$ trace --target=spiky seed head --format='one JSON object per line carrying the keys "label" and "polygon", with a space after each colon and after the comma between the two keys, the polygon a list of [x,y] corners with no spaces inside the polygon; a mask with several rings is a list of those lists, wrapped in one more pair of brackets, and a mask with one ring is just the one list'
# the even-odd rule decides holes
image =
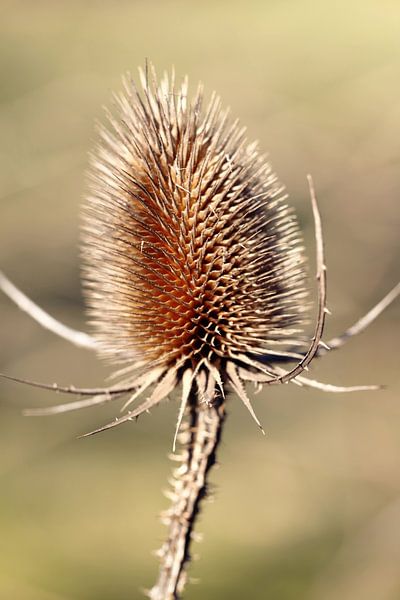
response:
{"label": "spiky seed head", "polygon": [[86,296],[102,353],[118,362],[125,362],[140,373],[138,388],[159,382],[152,403],[167,395],[187,372],[186,391],[188,395],[194,380],[200,397],[211,397],[215,384],[220,386],[228,378],[240,395],[244,394],[240,373],[263,369],[267,358],[299,340],[299,330],[304,322],[305,276],[304,259],[298,226],[294,215],[284,201],[283,189],[268,163],[253,144],[247,142],[244,130],[222,110],[219,98],[214,95],[204,111],[202,86],[190,100],[186,80],[177,88],[173,75],[158,82],[152,68],[141,73],[141,92],[128,78],[124,83],[124,92],[115,98],[116,110],[109,118],[109,127],[101,129],[101,141],[92,159],[91,193],[84,207],[83,259]]}

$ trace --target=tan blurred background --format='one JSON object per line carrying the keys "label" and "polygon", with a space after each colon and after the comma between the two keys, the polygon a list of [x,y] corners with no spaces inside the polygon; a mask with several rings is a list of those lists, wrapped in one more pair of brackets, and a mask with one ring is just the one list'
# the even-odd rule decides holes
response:
{"label": "tan blurred background", "polygon": [[[95,138],[94,123],[120,84],[120,75],[151,59],[160,72],[174,63],[178,75],[189,74],[193,87],[200,78],[210,92],[215,88],[269,155],[298,213],[313,262],[312,227],[306,181],[309,171],[314,175],[326,232],[330,309],[327,338],[340,332],[379,299],[399,279],[400,223],[400,4],[394,0],[377,2],[245,1],[8,2],[1,0],[0,33],[0,267],[37,302],[70,325],[85,328],[79,281],[78,225],[80,200],[84,193],[87,155]],[[362,336],[312,367],[312,376],[337,384],[386,383],[387,389],[376,394],[330,395],[289,386],[263,393],[253,402],[268,434],[263,438],[239,402],[233,397],[218,469],[213,475],[216,502],[208,504],[199,525],[205,540],[195,548],[201,556],[190,573],[202,583],[188,587],[187,600],[295,600],[398,600],[400,596],[400,396],[399,358],[400,306],[399,301]],[[159,546],[165,532],[156,515],[168,504],[161,494],[170,471],[169,454],[178,405],[171,401],[138,422],[94,438],[79,440],[75,437],[103,423],[116,412],[105,408],[51,418],[23,419],[21,409],[28,406],[46,406],[59,397],[2,382],[0,386],[0,600],[130,600],[142,598],[140,588],[152,586],[157,566],[150,552]],[[101,385],[109,371],[87,352],[76,350],[33,323],[5,298],[0,296],[0,371],[63,384]]]}

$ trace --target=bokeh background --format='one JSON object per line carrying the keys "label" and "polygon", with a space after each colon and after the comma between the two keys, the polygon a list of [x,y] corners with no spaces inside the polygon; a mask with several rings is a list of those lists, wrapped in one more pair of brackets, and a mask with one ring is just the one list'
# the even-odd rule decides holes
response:
{"label": "bokeh background", "polygon": [[[69,325],[85,328],[79,280],[79,205],[84,194],[88,152],[96,138],[94,122],[103,119],[102,105],[109,104],[112,90],[120,89],[120,75],[151,59],[160,72],[174,64],[179,76],[188,73],[194,86],[200,78],[210,92],[215,88],[270,157],[298,213],[313,264],[313,243],[306,173],[314,175],[326,232],[330,316],[326,339],[342,331],[390,289],[399,277],[400,235],[400,4],[395,1],[314,2],[310,0],[262,1],[34,1],[1,1],[0,33],[0,267],[37,302]],[[195,547],[202,557],[192,565],[191,575],[201,583],[187,587],[187,600],[266,600],[399,600],[400,594],[400,398],[399,355],[400,305],[398,301],[368,331],[340,351],[313,364],[312,376],[337,384],[386,383],[386,391],[349,395],[329,395],[292,386],[264,391],[253,402],[268,434],[262,437],[239,401],[231,397],[219,468],[213,475],[215,501],[206,505],[199,527],[205,540]],[[56,400],[51,394],[3,382],[0,388],[0,600],[135,600],[155,581],[157,565],[151,554],[166,534],[156,515],[168,504],[161,494],[170,472],[169,458],[177,410],[176,402],[167,403],[139,421],[91,439],[75,439],[115,415],[107,408],[49,418],[23,418],[20,411],[26,406],[45,406]],[[101,385],[109,372],[92,354],[76,349],[37,326],[5,298],[0,297],[0,371],[63,384]]]}

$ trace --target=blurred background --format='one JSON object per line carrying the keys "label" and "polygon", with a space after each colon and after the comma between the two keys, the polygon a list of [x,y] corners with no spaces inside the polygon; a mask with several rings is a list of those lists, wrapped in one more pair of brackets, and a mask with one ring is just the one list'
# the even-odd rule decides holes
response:
{"label": "blurred background", "polygon": [[[120,76],[151,59],[160,72],[174,64],[178,75],[188,74],[194,88],[200,78],[209,92],[215,89],[248,129],[250,139],[257,138],[287,189],[303,228],[313,274],[314,250],[306,174],[313,173],[323,216],[328,267],[330,316],[326,339],[342,331],[381,298],[399,280],[400,232],[400,3],[393,1],[314,2],[310,0],[190,2],[176,1],[1,1],[0,37],[0,268],[41,306],[73,327],[86,328],[79,279],[79,207],[84,194],[88,152],[96,138],[94,122],[103,119],[103,105],[109,105],[112,91],[120,89]],[[205,540],[194,548],[201,556],[189,573],[201,583],[187,587],[186,599],[327,600],[398,600],[400,596],[400,392],[399,361],[400,302],[396,302],[368,331],[339,351],[313,364],[311,376],[340,385],[386,383],[386,391],[349,395],[329,395],[292,386],[267,390],[255,398],[254,406],[268,434],[264,439],[238,400],[229,399],[229,416],[220,456],[220,467],[212,476],[216,501],[206,504],[199,528]],[[158,564],[152,554],[166,534],[156,515],[168,504],[161,494],[171,470],[169,458],[178,404],[170,401],[138,422],[86,440],[75,438],[115,416],[115,409],[103,408],[50,418],[22,418],[22,408],[49,405],[62,397],[1,381],[0,388],[0,598],[6,600],[135,600],[154,583]],[[75,348],[44,331],[1,295],[0,300],[0,372],[63,384],[102,385],[110,370],[89,353]]]}

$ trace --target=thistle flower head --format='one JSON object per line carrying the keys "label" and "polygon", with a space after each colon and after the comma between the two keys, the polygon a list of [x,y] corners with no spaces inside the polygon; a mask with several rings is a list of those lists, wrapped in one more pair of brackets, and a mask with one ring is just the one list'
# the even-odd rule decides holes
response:
{"label": "thistle flower head", "polygon": [[[183,452],[177,459],[183,464],[174,472],[172,506],[162,517],[170,529],[167,540],[160,550],[161,567],[158,581],[148,594],[151,599],[179,598],[186,581],[186,565],[190,558],[190,545],[201,499],[207,494],[207,475],[215,462],[224,420],[224,385],[229,383],[260,426],[245,390],[244,382],[251,381],[258,385],[293,382],[328,392],[346,392],[372,390],[378,386],[335,386],[301,376],[314,358],[345,344],[348,339],[364,330],[400,293],[399,283],[379,303],[340,336],[325,344],[322,340],[326,312],[326,278],[321,221],[311,177],[309,181],[315,227],[318,291],[318,308],[314,334],[307,348],[302,333],[306,303],[304,258],[297,223],[290,209],[285,205],[282,187],[254,144],[249,144],[237,122],[232,122],[214,95],[204,111],[202,87],[189,101],[186,81],[176,88],[173,76],[158,83],[153,68],[141,74],[142,92],[126,80],[124,93],[116,98],[117,111],[109,117],[109,127],[101,129],[101,141],[92,159],[91,194],[84,207],[83,272],[87,300],[97,338],[62,325],[30,300],[0,272],[0,289],[43,326],[76,345],[94,349],[124,367],[118,372],[126,381],[107,388],[65,387],[7,376],[3,377],[53,391],[89,397],[44,409],[27,410],[26,414],[53,414],[95,405],[129,395],[125,408],[152,386],[152,393],[136,408],[93,433],[97,433],[139,416],[166,397],[180,383],[182,396],[174,445],[187,404],[187,424],[182,438]],[[277,361],[296,360],[295,366],[286,371]]]}
{"label": "thistle flower head", "polygon": [[216,383],[220,388],[228,378],[236,389],[240,384],[240,373],[264,368],[268,357],[281,353],[282,345],[295,345],[304,319],[305,276],[302,248],[296,218],[284,202],[283,188],[254,143],[250,145],[237,121],[231,122],[215,94],[204,111],[202,86],[189,100],[187,80],[176,88],[173,77],[165,76],[158,84],[155,73],[141,72],[142,92],[126,79],[124,93],[116,98],[117,112],[109,117],[109,128],[101,128],[101,141],[92,160],[91,192],[84,209],[83,262],[87,301],[102,355],[131,366],[140,389],[159,381],[153,404],[166,396],[181,379],[186,379],[186,395],[194,382],[199,395],[211,397]]}
{"label": "thistle flower head", "polygon": [[[246,141],[244,130],[223,111],[215,94],[204,111],[202,86],[189,101],[187,81],[176,87],[173,74],[158,83],[153,68],[141,73],[141,91],[130,81],[125,81],[125,91],[116,98],[117,110],[109,118],[109,128],[101,128],[101,140],[92,159],[91,194],[84,206],[83,279],[96,337],[72,329],[47,314],[0,272],[0,289],[44,327],[76,345],[94,349],[124,367],[115,375],[126,376],[120,384],[101,388],[81,388],[36,382],[0,374],[3,377],[45,389],[89,397],[43,409],[29,409],[24,413],[35,415],[53,414],[98,405],[130,394],[125,407],[153,385],[152,393],[141,405],[92,434],[135,418],[167,396],[181,382],[182,396],[178,427],[189,397],[191,408],[202,402],[218,408],[224,397],[224,383],[229,383],[257,421],[243,383],[250,380],[257,385],[293,382],[327,392],[370,391],[378,386],[337,386],[306,378],[301,374],[315,358],[344,345],[348,339],[361,332],[400,295],[399,283],[350,329],[325,344],[322,339],[326,314],[326,277],[321,220],[311,177],[308,176],[315,227],[318,309],[312,340],[307,344],[301,332],[307,307],[303,250],[295,217],[284,201],[283,191],[266,160]],[[281,361],[297,361],[289,370],[282,367]]]}

